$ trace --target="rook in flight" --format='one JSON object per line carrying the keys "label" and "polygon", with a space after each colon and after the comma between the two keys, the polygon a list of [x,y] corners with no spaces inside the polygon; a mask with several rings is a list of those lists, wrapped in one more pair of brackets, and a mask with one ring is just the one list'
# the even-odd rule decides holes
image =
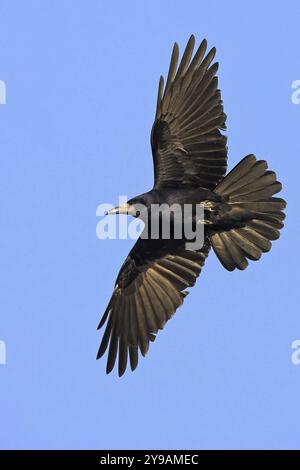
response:
{"label": "rook in flight", "polygon": [[120,377],[124,373],[129,359],[132,371],[138,365],[138,350],[145,357],[150,343],[183,302],[187,293],[186,289],[194,285],[211,247],[224,267],[230,271],[236,269],[245,270],[249,260],[258,260],[263,252],[271,250],[271,241],[279,238],[279,231],[283,226],[285,200],[273,196],[281,190],[281,183],[277,181],[275,172],[269,171],[266,161],[256,159],[255,155],[248,155],[230,172],[225,176],[227,168],[227,139],[224,134],[226,118],[216,75],[219,63],[214,63],[215,47],[206,53],[207,43],[204,39],[193,56],[195,38],[191,35],[178,67],[179,48],[175,42],[165,87],[163,76],[159,82],[155,120],[151,132],[151,142],[154,166],[154,185],[151,191],[133,198],[123,205],[108,212],[140,216],[137,208],[141,204],[150,209],[152,204],[202,204],[204,209],[204,244],[200,250],[186,249],[186,239],[151,239],[139,238],[127,257],[119,272],[111,298],[98,328],[107,323],[97,358],[102,357],[108,347],[107,373],[112,371],[118,355],[118,369]]}

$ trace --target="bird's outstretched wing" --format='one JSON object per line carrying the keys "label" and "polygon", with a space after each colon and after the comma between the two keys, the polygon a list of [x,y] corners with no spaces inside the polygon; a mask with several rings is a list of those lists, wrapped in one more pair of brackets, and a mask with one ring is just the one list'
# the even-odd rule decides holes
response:
{"label": "bird's outstretched wing", "polygon": [[168,186],[177,187],[182,185],[197,186],[213,189],[226,173],[227,165],[227,149],[226,144],[227,138],[219,131],[225,128],[226,116],[223,111],[221,96],[216,75],[218,63],[211,65],[216,51],[214,47],[205,56],[207,43],[204,39],[192,59],[195,39],[192,35],[188,42],[178,68],[177,69],[179,52],[177,42],[174,46],[165,89],[163,77],[160,78],[158,93],[156,114],[151,133],[151,142],[154,164],[155,181],[154,188],[162,188]]}
{"label": "bird's outstretched wing", "polygon": [[189,251],[184,248],[184,244],[179,240],[155,240],[139,238],[126,259],[119,273],[112,296],[98,328],[102,327],[107,320],[106,327],[98,353],[97,359],[102,357],[109,345],[106,373],[112,372],[118,354],[119,377],[124,374],[129,356],[132,371],[136,368],[138,363],[138,348],[144,357],[149,349],[149,341],[155,340],[155,335],[173,315],[178,307],[182,304],[187,292],[183,291],[188,287],[193,286],[209,252],[210,246],[207,240],[199,252]]}

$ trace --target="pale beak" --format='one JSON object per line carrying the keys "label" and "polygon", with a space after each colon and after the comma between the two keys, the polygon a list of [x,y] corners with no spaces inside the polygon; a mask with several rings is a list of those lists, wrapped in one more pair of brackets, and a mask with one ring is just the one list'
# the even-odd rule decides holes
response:
{"label": "pale beak", "polygon": [[127,203],[125,203],[118,207],[116,207],[114,208],[108,211],[107,211],[105,215],[124,214],[130,214],[134,212],[134,208]]}

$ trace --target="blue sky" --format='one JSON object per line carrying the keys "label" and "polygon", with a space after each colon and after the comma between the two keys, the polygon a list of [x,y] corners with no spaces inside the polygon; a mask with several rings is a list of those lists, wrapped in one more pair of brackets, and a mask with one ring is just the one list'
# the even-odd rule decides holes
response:
{"label": "blue sky", "polygon": [[[0,105],[0,190],[1,194],[0,339],[6,343],[7,365],[0,365],[0,447],[8,449],[54,448],[107,449],[152,448],[162,449],[299,448],[299,405],[300,365],[293,365],[291,343],[300,337],[299,286],[299,216],[298,201],[300,162],[300,106],[292,103],[292,81],[300,79],[299,56],[300,45],[299,26],[300,4],[296,1],[251,2],[240,4],[235,1],[97,1],[33,1],[0,0],[0,79],[6,82],[6,105]],[[133,244],[132,240],[98,240],[95,234],[97,205],[103,202],[117,202],[120,193],[130,197],[150,189],[153,181],[149,135],[154,115],[158,78],[161,73],[166,74],[173,42],[177,40],[182,49],[191,33],[217,47],[217,57],[220,62],[220,84],[228,120],[229,169],[249,152],[267,160],[284,185],[283,195],[288,201],[286,226],[271,252],[242,272],[226,272],[212,252],[196,285],[182,307],[158,336],[146,359],[141,359],[137,370],[119,379],[116,374],[105,376],[105,361],[95,361],[101,335],[95,329],[110,296],[119,267]]]}

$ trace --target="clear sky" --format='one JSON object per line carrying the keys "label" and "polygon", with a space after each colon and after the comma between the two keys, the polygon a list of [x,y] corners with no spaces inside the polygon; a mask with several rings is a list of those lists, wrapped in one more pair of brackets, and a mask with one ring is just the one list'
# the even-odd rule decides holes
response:
{"label": "clear sky", "polygon": [[[299,242],[300,106],[292,103],[292,82],[300,79],[300,41],[299,28],[300,6],[298,1],[241,2],[233,1],[142,1],[0,0],[0,79],[6,83],[6,105],[0,105],[0,204],[1,210],[0,255],[0,340],[6,343],[6,365],[0,365],[0,447],[10,449],[47,448],[144,449],[221,448],[300,448],[299,427],[300,366],[292,363],[292,342],[300,338],[299,281]],[[105,361],[95,361],[101,336],[96,327],[109,299],[117,273],[132,244],[132,240],[100,240],[96,238],[96,206],[102,202],[118,202],[119,194],[131,197],[151,188],[153,180],[149,135],[154,115],[158,78],[161,73],[166,74],[173,42],[177,40],[182,49],[192,32],[199,41],[206,36],[210,46],[216,46],[220,69],[219,77],[228,121],[229,169],[249,152],[267,160],[285,186],[282,194],[288,201],[286,226],[272,250],[256,263],[252,262],[245,272],[226,272],[212,252],[199,279],[185,303],[158,336],[146,359],[141,359],[137,370],[119,379],[115,373],[105,376]]]}

